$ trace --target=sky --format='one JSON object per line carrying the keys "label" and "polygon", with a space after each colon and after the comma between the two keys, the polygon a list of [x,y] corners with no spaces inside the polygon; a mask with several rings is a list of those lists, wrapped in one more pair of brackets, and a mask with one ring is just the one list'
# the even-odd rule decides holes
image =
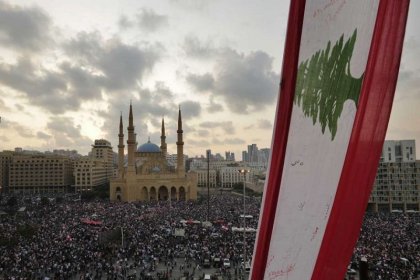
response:
{"label": "sky", "polygon": [[[74,149],[85,155],[89,152],[94,139],[107,138],[117,152],[119,116],[123,116],[125,138],[130,100],[133,105],[134,122],[139,146],[149,140],[159,145],[161,120],[164,116],[169,153],[176,153],[176,133],[178,106],[182,109],[184,136],[184,152],[191,157],[205,154],[206,149],[211,149],[213,153],[235,152],[237,161],[241,159],[241,151],[254,142],[260,148],[270,147],[277,100],[289,2],[284,0],[212,0],[166,0],[152,1],[130,0],[53,1],[47,0],[0,1],[0,151],[17,147],[33,150]],[[386,139],[415,139],[418,144],[417,159],[420,157],[420,33],[414,30],[420,23],[420,1],[411,1],[399,78]]]}

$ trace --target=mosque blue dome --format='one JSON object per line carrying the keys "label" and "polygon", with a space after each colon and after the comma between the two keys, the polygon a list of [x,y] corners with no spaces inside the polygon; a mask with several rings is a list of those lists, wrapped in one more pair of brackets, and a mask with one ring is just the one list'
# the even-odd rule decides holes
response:
{"label": "mosque blue dome", "polygon": [[150,142],[150,139],[147,143],[143,144],[142,145],[138,147],[137,152],[150,153],[156,153],[161,152],[159,147],[155,144]]}

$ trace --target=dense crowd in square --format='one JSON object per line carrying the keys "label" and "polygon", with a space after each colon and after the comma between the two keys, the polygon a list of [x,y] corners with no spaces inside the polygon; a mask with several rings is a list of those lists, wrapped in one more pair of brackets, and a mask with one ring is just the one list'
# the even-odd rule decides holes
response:
{"label": "dense crowd in square", "polygon": [[[241,279],[244,272],[243,257],[243,232],[231,229],[243,227],[243,196],[228,193],[211,195],[209,213],[207,209],[207,200],[170,202],[164,201],[125,203],[121,202],[95,201],[86,202],[72,199],[57,200],[46,203],[31,199],[18,199],[19,207],[25,206],[25,210],[17,213],[0,215],[0,279],[179,279],[181,274],[189,279],[203,279],[205,262],[208,261],[222,279]],[[389,214],[367,214],[351,264],[353,268],[358,269],[358,262],[362,256],[368,259],[373,279],[413,279],[418,272],[420,259],[419,235],[419,214],[387,213]],[[257,229],[260,202],[260,197],[246,197],[246,228]],[[246,259],[251,260],[255,239],[255,232],[249,231],[246,235]],[[222,263],[214,263],[228,258],[231,266],[226,268]],[[181,229],[185,236],[174,236],[175,231]]]}

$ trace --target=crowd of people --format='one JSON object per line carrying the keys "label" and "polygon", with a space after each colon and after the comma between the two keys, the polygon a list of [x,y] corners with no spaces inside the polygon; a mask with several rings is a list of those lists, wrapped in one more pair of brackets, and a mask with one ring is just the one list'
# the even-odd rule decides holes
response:
{"label": "crowd of people", "polygon": [[[203,279],[206,262],[224,279],[240,279],[245,271],[243,237],[243,232],[231,230],[235,228],[243,228],[243,196],[226,193],[211,196],[210,203],[205,200],[172,202],[164,201],[127,203],[119,202],[99,201],[87,202],[71,199],[46,203],[38,201],[19,200],[20,206],[25,206],[26,210],[10,215],[0,215],[0,279],[178,279],[183,275],[188,279]],[[359,261],[363,256],[368,260],[373,279],[414,279],[420,262],[419,229],[419,214],[367,214],[352,260],[351,266],[357,270]],[[257,228],[260,205],[260,198],[246,197],[246,228],[253,229]],[[250,230],[246,235],[246,260],[251,261],[256,233]],[[224,259],[230,260],[230,268],[223,265]]]}
{"label": "crowd of people", "polygon": [[[115,203],[103,201],[88,202],[78,201],[66,201],[46,204],[38,203],[26,205],[26,211],[13,215],[1,215],[0,230],[1,247],[0,254],[0,278],[11,279],[43,279],[47,277],[51,279],[122,279],[132,275],[138,279],[158,279],[158,274],[163,279],[174,279],[175,271],[183,275],[202,277],[203,260],[228,259],[232,262],[232,269],[219,268],[220,274],[232,279],[242,271],[243,246],[241,233],[232,232],[232,227],[242,227],[243,221],[242,197],[235,195],[216,195],[211,197],[209,212],[206,200],[195,202],[184,201],[176,202],[161,202]],[[257,228],[259,208],[259,200],[251,197],[246,199],[247,228]],[[249,259],[252,254],[255,233],[247,233],[247,254]],[[33,229],[33,235],[18,234],[28,228]],[[175,229],[183,229],[183,236],[174,236]],[[204,226],[196,221],[211,221]],[[165,271],[157,271],[157,267],[163,267]]]}
{"label": "crowd of people", "polygon": [[385,280],[399,279],[406,280],[415,279],[420,276],[420,215],[417,213],[367,213],[365,216],[363,226],[356,246],[352,258],[352,266],[358,268],[360,260],[363,258],[367,261],[369,269],[370,279]]}

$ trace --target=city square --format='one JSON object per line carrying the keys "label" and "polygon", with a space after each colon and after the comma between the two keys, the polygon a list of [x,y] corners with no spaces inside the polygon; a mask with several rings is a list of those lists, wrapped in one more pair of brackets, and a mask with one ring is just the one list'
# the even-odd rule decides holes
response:
{"label": "city square", "polygon": [[[243,220],[242,195],[233,193],[213,193],[210,200],[210,215],[207,220],[207,202],[205,198],[195,202],[174,202],[162,201],[130,203],[99,201],[79,201],[74,194],[63,199],[51,198],[48,202],[29,198],[19,200],[19,208],[25,207],[25,211],[0,215],[0,236],[1,240],[0,269],[0,277],[6,279],[201,279],[208,275],[213,279],[243,279]],[[413,279],[419,272],[420,251],[418,242],[420,213],[397,213],[370,213],[366,215],[360,238],[349,266],[348,279],[354,279],[359,269],[359,263],[362,257],[366,257],[375,279]],[[246,250],[247,262],[251,259],[255,238],[255,231],[250,230],[257,227],[260,203],[260,197],[246,197]]]}
{"label": "city square", "polygon": [[420,149],[415,148],[420,139],[420,32],[420,0],[234,0],[224,1],[192,0],[83,0],[61,1],[39,0],[0,0],[0,280],[416,280],[420,280]]}

